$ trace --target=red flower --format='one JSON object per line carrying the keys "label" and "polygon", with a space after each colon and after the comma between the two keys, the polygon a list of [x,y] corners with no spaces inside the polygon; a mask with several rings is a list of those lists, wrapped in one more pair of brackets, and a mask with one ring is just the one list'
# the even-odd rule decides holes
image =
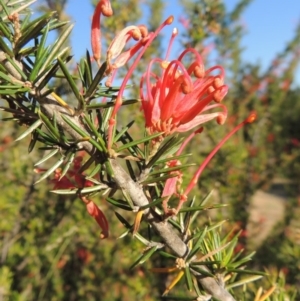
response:
{"label": "red flower", "polygon": [[86,204],[86,208],[88,212],[96,221],[102,230],[101,236],[99,237],[103,238],[107,238],[109,233],[109,228],[107,220],[105,216],[98,206],[92,201],[84,197],[81,197],[81,198]]}
{"label": "red flower", "polygon": [[92,20],[91,37],[91,41],[92,49],[94,57],[98,64],[100,64],[101,50],[101,36],[100,23],[100,19],[102,14],[107,17],[112,16],[113,13],[110,2],[109,0],[100,0],[95,9]]}
{"label": "red flower", "polygon": [[[146,126],[150,134],[156,132],[164,132],[164,136],[177,132],[185,132],[212,119],[217,119],[218,123],[223,124],[227,116],[227,110],[225,106],[220,103],[227,93],[228,88],[224,83],[224,69],[220,66],[215,66],[205,71],[201,56],[194,48],[188,48],[175,60],[168,62],[167,59],[174,39],[177,34],[177,30],[175,29],[171,38],[166,58],[165,59],[155,58],[149,64],[146,71],[142,77],[140,85],[140,97],[142,101],[142,109],[145,116]],[[160,70],[160,74],[157,74],[152,71],[154,63]],[[219,112],[203,113],[216,108],[222,108]],[[183,64],[189,58],[190,64]],[[214,74],[215,70],[219,70],[219,74]],[[215,105],[210,103],[215,101]]]}

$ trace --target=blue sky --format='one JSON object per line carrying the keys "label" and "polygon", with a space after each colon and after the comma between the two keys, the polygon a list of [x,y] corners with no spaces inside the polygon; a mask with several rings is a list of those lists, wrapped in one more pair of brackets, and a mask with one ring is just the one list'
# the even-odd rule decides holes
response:
{"label": "blue sky", "polygon": [[[245,11],[242,17],[242,21],[246,26],[246,33],[243,39],[243,45],[245,48],[243,55],[244,59],[250,62],[260,62],[263,66],[267,66],[271,59],[284,48],[286,42],[292,38],[296,27],[300,19],[300,0],[254,0]],[[69,0],[67,10],[67,12],[72,18],[75,23],[75,27],[72,36],[72,40],[73,52],[77,61],[85,53],[86,49],[90,49],[90,28],[91,18],[93,11],[92,6],[88,2],[77,0]],[[177,1],[168,0],[166,16],[172,14],[175,16],[174,26],[166,30],[171,30],[175,25],[181,32],[184,30],[181,25],[177,23],[178,17],[182,12],[179,6],[175,5]],[[229,9],[235,6],[238,0],[224,0]],[[300,68],[297,69],[297,82],[300,83]],[[113,3],[118,0],[110,0],[113,8]],[[167,37],[170,35],[164,31]],[[80,5],[77,4],[80,1]]]}

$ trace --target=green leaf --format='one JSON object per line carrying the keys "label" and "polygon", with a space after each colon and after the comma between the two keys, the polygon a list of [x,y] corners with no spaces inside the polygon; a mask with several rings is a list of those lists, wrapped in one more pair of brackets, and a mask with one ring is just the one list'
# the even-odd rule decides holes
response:
{"label": "green leaf", "polygon": [[[149,168],[153,166],[158,160],[166,157],[166,154],[168,154],[172,148],[182,140],[183,139],[178,139],[178,137],[174,136],[170,138],[158,149],[158,150],[150,160],[147,165],[146,168]],[[162,134],[164,133],[160,133],[160,135]]]}
{"label": "green leaf", "polygon": [[42,181],[52,174],[62,163],[63,165],[64,160],[64,156],[62,156],[60,160],[56,162],[53,166],[46,171],[39,180],[34,183],[36,184]]}
{"label": "green leaf", "polygon": [[99,184],[101,185],[90,186],[92,187],[78,188],[72,188],[68,189],[52,190],[50,192],[61,195],[72,195],[83,194],[87,194],[100,191],[108,188],[109,187],[105,184]]}
{"label": "green leaf", "polygon": [[220,265],[221,261],[216,260],[212,261],[211,260],[209,261],[205,261],[193,262],[195,261],[191,262],[192,267],[193,266],[200,266],[198,265],[202,266],[200,265],[207,266]]}
{"label": "green leaf", "polygon": [[51,19],[49,23],[50,27],[49,25],[49,30],[52,31],[63,27],[68,24],[69,24],[70,21],[59,21],[56,19],[52,20]]}
{"label": "green leaf", "polygon": [[[201,201],[199,205],[204,206],[208,201],[212,195],[213,193],[213,189],[211,192],[207,194],[203,200]],[[197,218],[197,217],[201,211],[195,211],[191,217],[190,224],[192,224]]]}
{"label": "green leaf", "polygon": [[129,160],[125,160],[125,161],[127,168],[128,171],[131,178],[135,181],[136,181],[136,176],[134,168],[132,166],[131,162]]}
{"label": "green leaf", "polygon": [[151,241],[149,241],[143,237],[143,236],[138,233],[135,233],[134,236],[136,238],[142,243],[145,245],[149,246],[150,242]]}
{"label": "green leaf", "polygon": [[42,37],[38,46],[36,53],[35,64],[36,62],[36,61],[40,60],[40,58],[44,56],[44,52],[46,52],[45,49],[46,51],[45,47],[48,35],[49,29],[49,22],[45,28],[44,28]]}
{"label": "green leaf", "polygon": [[203,231],[199,232],[201,233],[198,239],[197,240],[197,241],[191,250],[188,255],[188,259],[191,259],[198,251],[203,240],[207,233],[207,227],[205,227]]}
{"label": "green leaf", "polygon": [[48,129],[49,131],[56,139],[61,140],[61,136],[58,130],[51,122],[46,115],[43,114],[41,110],[38,110],[38,114],[41,119]]}
{"label": "green leaf", "polygon": [[86,100],[87,100],[94,95],[100,82],[103,78],[105,76],[105,72],[107,68],[107,62],[104,62],[99,69],[96,74],[91,84],[88,88],[84,96]]}
{"label": "green leaf", "polygon": [[93,80],[92,75],[92,65],[90,55],[88,49],[86,52],[86,60],[84,61],[86,77],[86,82],[88,86],[89,88],[90,86],[91,85]]}
{"label": "green leaf", "polygon": [[[86,176],[85,175],[85,180],[89,181],[96,185],[103,185],[107,188],[109,188],[107,185],[97,180],[97,179]],[[82,166],[79,171],[82,172]]]}
{"label": "green leaf", "polygon": [[72,122],[70,118],[65,115],[61,115],[62,119],[72,128],[79,134],[84,138],[88,138],[88,141],[93,145],[100,151],[102,152],[103,151],[101,147],[95,140],[90,137],[90,135],[75,124]]}
{"label": "green leaf", "polygon": [[[20,30],[21,28],[21,32],[27,27],[31,19],[31,14],[29,14],[25,15],[25,17],[22,21],[21,26]],[[18,2],[22,2],[24,1],[20,1]],[[35,1],[37,0],[33,0]]]}
{"label": "green leaf", "polygon": [[167,162],[169,162],[171,160],[178,160],[186,158],[191,156],[193,154],[189,153],[187,154],[183,154],[176,156],[172,156],[170,159],[170,157],[162,159],[156,161],[155,165],[164,164]]}
{"label": "green leaf", "polygon": [[23,71],[24,70],[21,70],[20,66],[16,63],[15,59],[13,59],[6,55],[6,58],[14,68],[19,74],[24,81],[28,80],[27,79],[27,77]]}
{"label": "green leaf", "polygon": [[251,258],[254,256],[255,252],[251,252],[253,253],[247,255],[239,260],[235,262],[234,261],[235,260],[231,260],[234,262],[232,262],[226,267],[229,268],[236,268],[253,259]]}
{"label": "green leaf", "polygon": [[150,248],[143,253],[131,266],[130,269],[132,269],[137,266],[137,265],[142,264],[146,261],[154,254],[157,249],[157,246],[154,246]]}
{"label": "green leaf", "polygon": [[120,239],[126,236],[131,233],[129,229],[127,230],[122,234],[118,237],[116,238],[119,239]]}
{"label": "green leaf", "polygon": [[[184,165],[180,165],[168,168],[164,168],[159,170],[151,171],[153,172],[149,173],[149,176],[160,175],[166,173],[171,173],[173,171],[184,170],[182,169],[188,168],[192,166],[195,166],[195,164],[182,164]],[[170,160],[172,160],[171,158]]]}
{"label": "green leaf", "polygon": [[[126,132],[131,128],[134,123],[134,120],[131,121],[124,127],[122,129],[114,138],[114,142],[116,142],[122,139],[122,136],[125,135]],[[134,141],[132,140],[134,139],[130,139],[130,142]],[[127,138],[129,137],[131,138],[129,135]]]}
{"label": "green leaf", "polygon": [[30,89],[28,88],[23,88],[20,86],[15,86],[11,87],[11,89],[6,89],[2,90],[0,86],[0,94],[3,95],[3,94],[6,95],[12,95],[18,93],[25,93],[30,91]]}
{"label": "green leaf", "polygon": [[[222,220],[224,221],[221,221],[215,224],[209,226],[205,226],[207,227],[207,232],[209,232],[217,228],[218,228],[223,225],[226,221],[227,220]],[[202,235],[202,232],[200,231],[192,235],[190,239],[194,239]]]}
{"label": "green leaf", "polygon": [[40,78],[41,70],[42,66],[44,66],[45,61],[47,58],[49,54],[50,45],[45,49],[40,50],[41,52],[41,54],[39,58],[36,58],[35,63],[33,67],[33,68],[30,73],[29,80],[33,82],[33,83],[37,82],[37,79]]}
{"label": "green leaf", "polygon": [[119,152],[126,149],[139,144],[145,143],[145,142],[153,140],[153,139],[158,137],[162,135],[162,133],[155,133],[155,134],[145,137],[141,139],[136,140],[126,144],[119,147],[116,152],[118,153]]}
{"label": "green leaf", "polygon": [[190,207],[184,207],[180,209],[179,213],[189,212],[193,211],[206,210],[214,209],[218,208],[222,208],[228,206],[227,204],[215,204],[211,205],[204,206]]}
{"label": "green leaf", "polygon": [[85,121],[88,125],[89,127],[97,138],[97,140],[99,143],[101,147],[103,152],[107,152],[107,149],[104,141],[102,137],[98,131],[95,126],[92,122],[88,116],[84,115],[83,116],[83,117]]}
{"label": "green leaf", "polygon": [[177,259],[177,257],[173,255],[163,251],[159,251],[159,254],[166,258],[175,259]]}
{"label": "green leaf", "polygon": [[193,289],[193,283],[191,274],[189,266],[186,266],[185,269],[185,274],[184,272],[187,287],[189,291],[192,291]]}
{"label": "green leaf", "polygon": [[49,51],[49,54],[46,60],[45,60],[44,64],[41,68],[40,72],[41,72],[48,67],[48,66],[54,59],[58,57],[62,57],[62,56],[65,52],[69,50],[69,47],[67,47],[60,51],[61,48],[66,40],[70,34],[72,30],[74,25],[69,25],[63,32],[59,37],[54,43],[52,47]]}
{"label": "green leaf", "polygon": [[[37,130],[36,129],[33,133],[32,131],[31,140],[28,147],[28,153],[32,153],[31,152],[34,148],[39,136],[39,134]],[[41,124],[39,128],[43,127],[41,126]]]}
{"label": "green leaf", "polygon": [[34,0],[28,1],[22,5],[18,5],[17,8],[15,8],[12,10],[8,12],[8,11],[5,5],[4,5],[2,0],[0,2],[0,3],[2,6],[2,7],[5,11],[7,15],[3,17],[2,18],[3,21],[9,18],[8,17],[8,16],[15,13],[19,13],[19,12],[23,11],[32,4],[38,0]]}
{"label": "green leaf", "polygon": [[[187,212],[187,213],[183,215],[179,215],[179,218],[183,219],[184,231],[183,233],[187,233],[190,228],[192,219],[192,216],[196,213],[192,214],[191,212]],[[187,202],[187,207],[193,207],[195,204],[196,199],[194,196],[189,202],[188,204]],[[200,214],[200,211],[199,212]]]}
{"label": "green leaf", "polygon": [[101,170],[102,164],[96,164],[93,170],[89,173],[89,177],[93,177]]}
{"label": "green leaf", "polygon": [[191,269],[195,270],[196,272],[200,273],[204,276],[213,277],[214,279],[215,275],[206,268],[205,267],[201,268],[197,265],[193,265],[192,262],[190,265]]}
{"label": "green leaf", "polygon": [[115,211],[115,214],[116,216],[119,220],[126,228],[131,230],[132,226],[127,222],[125,218],[123,218],[123,216],[119,214],[119,213]]}
{"label": "green leaf", "polygon": [[[43,72],[40,72],[36,79],[34,79],[33,83],[35,84],[37,83],[38,85],[38,89],[41,91],[49,82],[53,77],[55,77],[57,72],[59,68],[59,65],[57,61],[54,63],[51,64],[53,65],[49,65],[47,69],[46,67]],[[72,56],[67,56],[67,54],[65,58],[65,56],[59,56],[63,59],[67,62],[68,62],[71,60]]]}
{"label": "green leaf", "polygon": [[59,58],[57,59],[60,67],[64,75],[66,80],[68,81],[69,85],[75,96],[79,102],[79,107],[83,109],[84,109],[85,105],[84,99],[83,98],[72,76],[69,72],[64,62]]}
{"label": "green leaf", "polygon": [[[88,66],[85,59],[83,57],[78,65],[77,63],[77,67],[79,78],[81,81],[83,88],[84,88],[83,92],[85,92],[87,88],[87,86],[89,86],[92,80],[92,78],[88,78],[87,70]],[[92,74],[90,74],[90,77],[92,77]],[[91,69],[90,72],[92,72]]]}
{"label": "green leaf", "polygon": [[76,151],[74,151],[69,154],[68,153],[67,162],[62,170],[59,180],[60,180],[65,176],[69,169],[75,157],[76,153]]}
{"label": "green leaf", "polygon": [[54,137],[50,134],[48,134],[44,132],[38,128],[35,130],[38,131],[39,135],[39,136],[38,140],[47,145],[51,146],[53,149],[54,145],[56,148],[57,144],[58,146],[56,138]]}
{"label": "green leaf", "polygon": [[[3,10],[7,17],[8,16],[10,15],[10,13],[5,2],[4,4],[2,0],[0,0],[0,3]],[[1,23],[3,19],[4,21],[4,17],[3,17],[1,21]]]}
{"label": "green leaf", "polygon": [[154,201],[148,203],[150,204],[145,205],[140,207],[141,210],[144,210],[155,206],[162,203],[164,199],[165,198],[159,198]]}
{"label": "green leaf", "polygon": [[159,297],[159,298],[167,300],[172,300],[187,301],[196,301],[197,299],[197,297],[190,297],[174,296],[167,295],[163,296]]}
{"label": "green leaf", "polygon": [[50,152],[44,157],[36,163],[35,162],[34,166],[37,166],[45,162],[56,154],[59,150],[60,149],[56,148],[54,150]]}
{"label": "green leaf", "polygon": [[222,267],[226,267],[229,263],[232,258],[233,253],[238,241],[237,239],[232,239],[232,240],[226,250],[225,255],[222,259]]}
{"label": "green leaf", "polygon": [[46,14],[45,14],[29,23],[22,31],[22,35],[18,41],[17,40],[16,47],[18,49],[20,49],[31,40],[41,35],[42,28],[43,30],[47,24],[56,12],[50,12]]}
{"label": "green leaf", "polygon": [[227,220],[223,220],[221,221],[209,226],[208,229],[208,231],[211,231],[215,229],[220,228],[226,221],[227,223]]}
{"label": "green leaf", "polygon": [[124,210],[128,211],[132,211],[132,209],[128,204],[128,203],[122,200],[113,199],[113,198],[108,197],[107,196],[106,201],[115,206]]}
{"label": "green leaf", "polygon": [[[115,103],[115,101],[111,101],[107,102],[98,102],[93,104],[87,105],[87,107],[86,108],[90,110],[99,109],[111,108],[114,107]],[[138,100],[136,99],[131,99],[129,100],[124,100],[122,104],[122,106],[124,106],[134,104],[138,102]],[[114,95],[110,96],[106,95],[100,95],[103,97],[110,97],[114,98],[115,97]]]}
{"label": "green leaf", "polygon": [[9,55],[11,57],[15,56],[14,55],[13,51],[10,48],[6,43],[4,39],[0,36],[0,50],[1,50],[5,53]]}
{"label": "green leaf", "polygon": [[220,236],[219,233],[212,232],[209,234],[211,234],[213,242],[213,249],[215,249],[211,252],[213,253],[216,260],[220,260],[220,262],[223,258],[222,259],[223,252],[220,251],[222,251],[228,247],[231,243],[232,242],[227,242],[225,245],[221,246]]}
{"label": "green leaf", "polygon": [[[121,141],[123,145],[124,144],[130,143],[135,140],[129,135],[128,131],[132,125],[133,125],[134,121],[130,121],[121,131],[122,132],[115,131],[118,133],[114,138],[115,143],[117,140]],[[131,153],[130,154],[138,159],[143,158],[144,160],[144,152],[140,149],[138,145],[134,145],[136,146],[129,147],[127,150]],[[139,164],[139,161],[136,161],[136,164]],[[121,135],[119,134],[122,133]]]}
{"label": "green leaf", "polygon": [[93,78],[92,77],[92,67],[90,55],[88,49],[86,52],[86,58],[82,58],[80,61],[80,65],[79,63],[78,68],[79,77],[81,81],[84,88],[84,94],[90,86],[92,82]]}
{"label": "green leaf", "polygon": [[37,128],[41,125],[42,125],[42,122],[39,118],[38,120],[34,122],[31,126],[18,137],[15,141],[19,141],[21,140],[31,133]]}
{"label": "green leaf", "polygon": [[199,287],[198,282],[195,278],[193,282],[194,290],[196,293],[198,297],[202,295]]}
{"label": "green leaf", "polygon": [[226,285],[226,289],[231,289],[235,287],[243,285],[249,283],[253,282],[262,278],[264,276],[258,275],[257,276],[253,276],[242,279],[234,283],[233,283]]}
{"label": "green leaf", "polygon": [[6,38],[11,42],[12,42],[13,34],[11,30],[6,24],[6,23],[1,20],[0,21],[0,29],[1,35],[2,35]]}
{"label": "green leaf", "polygon": [[[182,228],[180,224],[176,221],[172,219],[168,219],[168,222],[171,224],[177,229],[181,232],[182,232]],[[156,210],[157,212],[157,207]]]}
{"label": "green leaf", "polygon": [[249,270],[241,269],[229,269],[225,270],[229,273],[232,273],[245,274],[255,275],[268,276],[268,273],[260,271]]}
{"label": "green leaf", "polygon": [[176,174],[166,174],[168,175],[157,177],[149,177],[141,182],[141,184],[146,185],[150,184],[155,183],[163,182],[163,184],[166,180],[177,176]]}
{"label": "green leaf", "polygon": [[8,76],[8,75],[1,71],[0,72],[0,78],[14,85],[11,87],[15,87],[15,86],[19,88],[20,87],[21,89],[22,85],[18,84],[16,85],[13,79],[11,78],[13,77]]}

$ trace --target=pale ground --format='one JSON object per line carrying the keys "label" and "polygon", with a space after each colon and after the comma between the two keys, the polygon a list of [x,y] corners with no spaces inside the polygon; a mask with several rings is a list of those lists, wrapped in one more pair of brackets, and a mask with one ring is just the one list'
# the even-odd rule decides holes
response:
{"label": "pale ground", "polygon": [[[249,223],[247,227],[248,249],[253,250],[257,249],[273,230],[275,226],[283,220],[285,215],[286,206],[288,199],[284,189],[284,185],[294,184],[282,179],[275,179],[272,183],[270,190],[268,191],[259,190],[252,196],[249,208]],[[213,191],[213,203],[220,203],[220,197],[217,189]],[[216,213],[213,209],[209,214],[213,218]],[[298,232],[300,245],[300,220],[299,222],[299,226],[297,226],[299,233]],[[226,216],[226,207],[224,211],[224,216]],[[300,207],[298,211],[300,216]]]}
{"label": "pale ground", "polygon": [[285,212],[285,206],[286,198],[278,194],[271,193],[258,190],[252,198],[251,204],[249,210],[250,217],[249,218],[249,223],[247,228],[248,236],[250,240],[251,249],[254,249],[261,245],[263,242],[278,223],[283,220]]}

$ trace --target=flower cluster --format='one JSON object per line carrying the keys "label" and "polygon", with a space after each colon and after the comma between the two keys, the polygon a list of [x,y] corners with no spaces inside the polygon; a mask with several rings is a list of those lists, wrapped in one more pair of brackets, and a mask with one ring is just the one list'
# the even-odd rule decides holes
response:
{"label": "flower cluster", "polygon": [[[146,128],[149,135],[161,132],[161,136],[152,141],[154,145],[169,135],[186,132],[194,130],[183,143],[176,155],[180,154],[187,143],[198,133],[202,131],[201,125],[211,120],[215,119],[221,126],[227,118],[227,108],[222,102],[228,91],[228,86],[224,83],[225,71],[219,64],[206,70],[201,56],[196,49],[190,47],[184,50],[176,59],[170,60],[171,49],[178,32],[174,29],[164,58],[155,58],[150,61],[141,77],[140,86],[141,109],[144,115]],[[122,103],[124,89],[137,65],[148,47],[163,28],[173,22],[173,17],[169,16],[154,32],[149,32],[145,26],[129,26],[123,29],[113,40],[107,50],[106,59],[108,66],[106,72],[114,77],[116,70],[135,57],[122,81],[109,122],[108,135],[108,150],[111,151],[113,130],[115,123],[115,117]],[[245,124],[251,122],[256,118],[253,112],[250,116],[229,133],[214,149],[198,169],[185,190],[181,190],[182,176],[181,171],[170,172],[170,178],[166,181],[162,195],[164,199],[163,207],[166,214],[173,214],[178,212],[190,191],[196,184],[204,168],[219,149],[233,134]],[[109,0],[102,0],[98,3],[93,17],[92,28],[92,47],[95,59],[99,65],[101,44],[100,39],[100,15],[111,16],[112,12]],[[167,206],[168,201],[173,194],[179,198],[179,203],[176,209],[170,211]],[[170,159],[166,167],[174,167],[180,165],[180,161]],[[130,39],[137,41],[127,51],[123,50]],[[106,84],[111,85],[111,77]]]}
{"label": "flower cluster", "polygon": [[[186,132],[212,119],[216,119],[219,124],[223,124],[225,122],[227,115],[226,107],[220,103],[226,95],[228,88],[224,83],[224,69],[220,66],[214,66],[206,71],[200,55],[194,48],[188,48],[182,52],[178,58],[169,62],[168,57],[173,40],[177,34],[177,30],[174,30],[172,36],[166,58],[165,59],[155,58],[149,64],[146,71],[143,75],[140,84],[140,97],[142,101],[142,109],[145,116],[146,126],[150,134],[157,132],[163,132],[165,136],[177,132]],[[160,75],[152,71],[154,63],[156,68],[160,70]],[[222,111],[206,113],[219,107]],[[219,74],[214,75],[213,72],[219,70]],[[186,66],[184,63],[185,60],[189,62]]]}

